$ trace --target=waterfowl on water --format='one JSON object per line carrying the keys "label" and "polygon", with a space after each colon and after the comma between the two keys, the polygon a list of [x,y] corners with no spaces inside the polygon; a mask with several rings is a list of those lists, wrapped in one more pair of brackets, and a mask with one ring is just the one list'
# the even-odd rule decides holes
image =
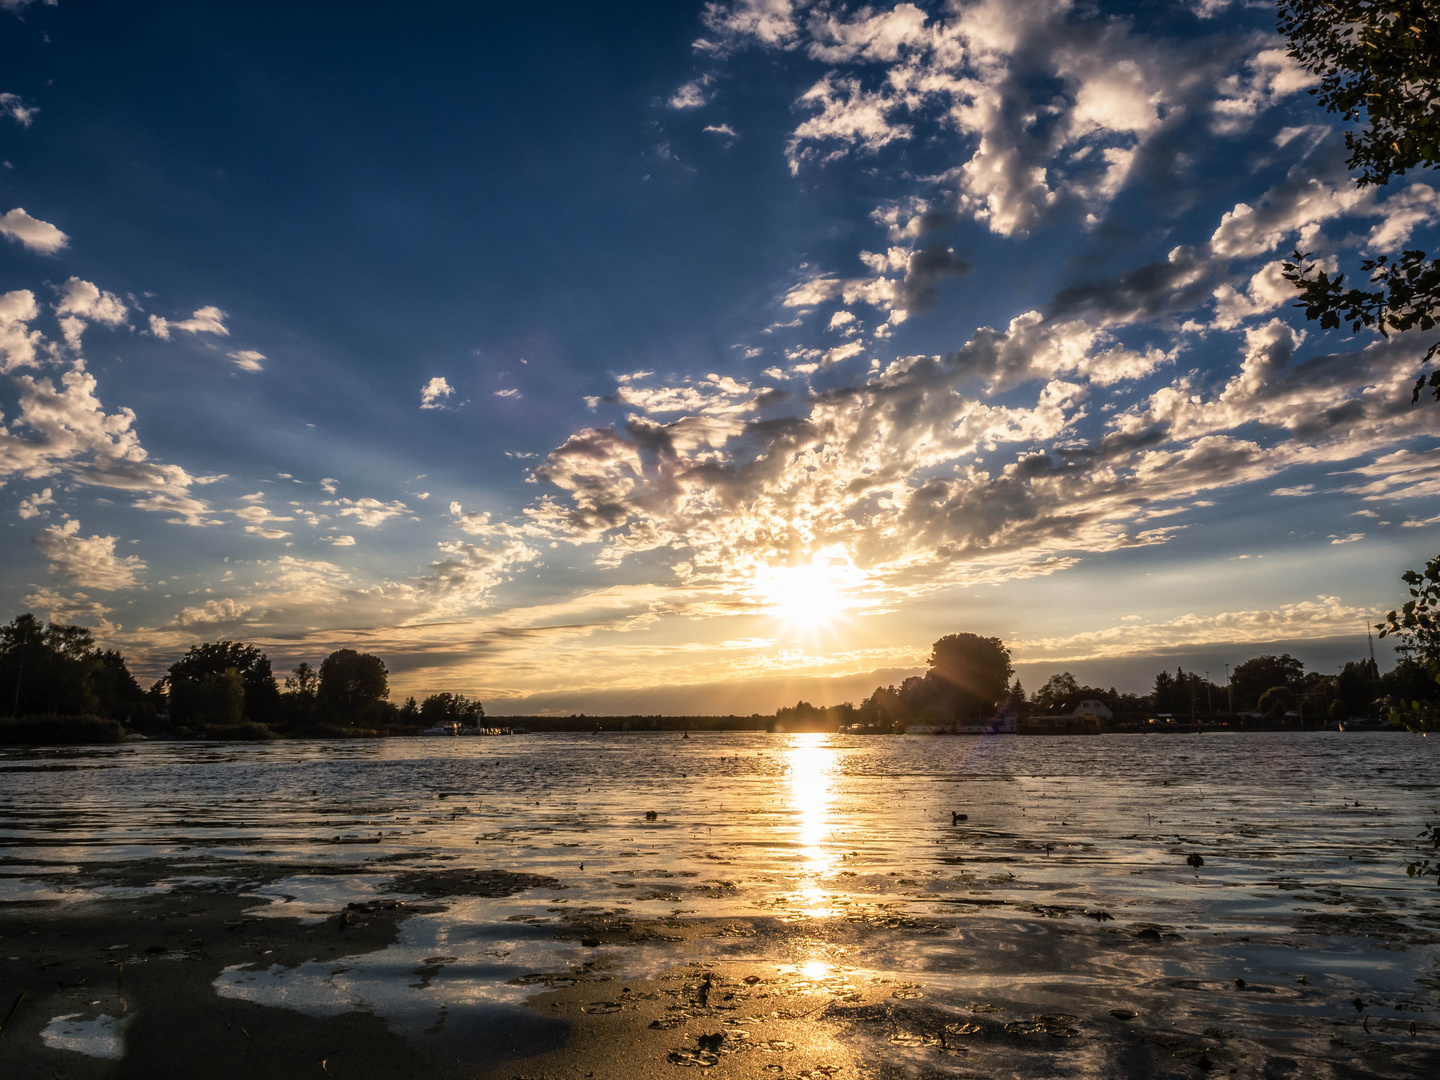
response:
{"label": "waterfowl on water", "polygon": [[1196,853],[1192,853],[1186,859],[1186,863],[1197,870],[1204,865],[1204,861],[1203,857]]}

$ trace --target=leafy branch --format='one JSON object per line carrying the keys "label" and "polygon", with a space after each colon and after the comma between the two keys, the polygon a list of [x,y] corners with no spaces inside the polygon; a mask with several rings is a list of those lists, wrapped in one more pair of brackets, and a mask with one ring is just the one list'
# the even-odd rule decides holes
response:
{"label": "leafy branch", "polygon": [[1429,840],[1431,850],[1435,856],[1434,861],[1429,857],[1407,863],[1407,874],[1412,877],[1421,876],[1435,876],[1440,885],[1440,823],[1432,823],[1425,826],[1421,833],[1417,834],[1420,838]]}
{"label": "leafy branch", "polygon": [[[1304,308],[1307,320],[1318,321],[1323,329],[1335,329],[1348,322],[1352,334],[1363,328],[1374,329],[1384,337],[1414,329],[1432,330],[1440,323],[1440,266],[1419,250],[1405,250],[1396,260],[1384,255],[1361,262],[1361,269],[1378,289],[1346,288],[1344,273],[1328,274],[1310,254],[1295,250],[1282,267],[1282,275],[1300,291],[1301,299],[1295,306]],[[1413,388],[1412,403],[1417,402],[1428,385],[1435,399],[1440,401],[1440,370],[1422,373]],[[1428,365],[1440,350],[1440,339],[1428,347],[1423,362]]]}
{"label": "leafy branch", "polygon": [[1382,185],[1411,168],[1432,165],[1440,156],[1440,71],[1434,64],[1440,49],[1440,10],[1432,0],[1280,0],[1278,27],[1290,43],[1289,54],[1321,81],[1309,91],[1328,110],[1348,121],[1368,120],[1367,127],[1346,132],[1349,168],[1357,173],[1357,186]]}

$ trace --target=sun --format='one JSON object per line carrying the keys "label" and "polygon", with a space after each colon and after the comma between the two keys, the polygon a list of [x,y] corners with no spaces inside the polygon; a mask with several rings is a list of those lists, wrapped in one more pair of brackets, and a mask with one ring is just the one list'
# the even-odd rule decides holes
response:
{"label": "sun", "polygon": [[806,629],[818,629],[839,620],[854,603],[853,592],[865,577],[843,552],[825,552],[806,563],[760,567],[755,575],[754,589],[769,614],[789,624]]}

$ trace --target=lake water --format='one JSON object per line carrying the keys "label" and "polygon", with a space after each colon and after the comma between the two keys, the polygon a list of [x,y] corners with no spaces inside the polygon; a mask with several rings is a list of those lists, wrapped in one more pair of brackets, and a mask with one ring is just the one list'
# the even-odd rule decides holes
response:
{"label": "lake water", "polygon": [[[425,876],[474,868],[553,877],[555,884],[500,897],[452,896],[442,909],[407,918],[396,943],[331,975],[333,965],[233,965],[215,973],[214,992],[323,1016],[363,1007],[422,1043],[442,997],[445,1009],[515,1008],[553,984],[522,976],[577,965],[597,951],[554,929],[600,921],[717,926],[704,940],[656,932],[644,944],[605,950],[616,977],[644,978],[685,963],[760,962],[841,1002],[841,987],[897,984],[940,1011],[1068,1016],[1076,1026],[1127,1001],[1179,1028],[1215,1031],[1256,1059],[1323,1061],[1339,1075],[1407,1075],[1416,1047],[1436,1048],[1440,891],[1404,873],[1422,824],[1440,817],[1440,741],[1395,734],[1271,733],[1050,738],[724,734],[662,732],[255,744],[164,743],[0,753],[0,903],[80,905],[162,890],[221,889],[253,896],[256,914],[318,920],[357,900],[435,895]],[[991,1064],[1021,1075],[1104,1075],[1117,1059],[1029,1054],[997,1041]],[[963,1065],[893,1033],[883,1054],[913,1054],[941,1073]],[[851,1051],[863,1062],[881,1037],[857,1022]],[[443,960],[418,989],[399,977],[439,955]]]}

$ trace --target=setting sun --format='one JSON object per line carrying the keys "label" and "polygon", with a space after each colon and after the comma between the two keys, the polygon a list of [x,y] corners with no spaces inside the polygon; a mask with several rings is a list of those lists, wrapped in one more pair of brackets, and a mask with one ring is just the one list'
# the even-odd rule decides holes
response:
{"label": "setting sun", "polygon": [[841,550],[819,554],[804,564],[760,567],[755,576],[754,588],[768,613],[788,624],[807,629],[816,629],[835,622],[855,603],[853,592],[863,580],[864,575]]}

